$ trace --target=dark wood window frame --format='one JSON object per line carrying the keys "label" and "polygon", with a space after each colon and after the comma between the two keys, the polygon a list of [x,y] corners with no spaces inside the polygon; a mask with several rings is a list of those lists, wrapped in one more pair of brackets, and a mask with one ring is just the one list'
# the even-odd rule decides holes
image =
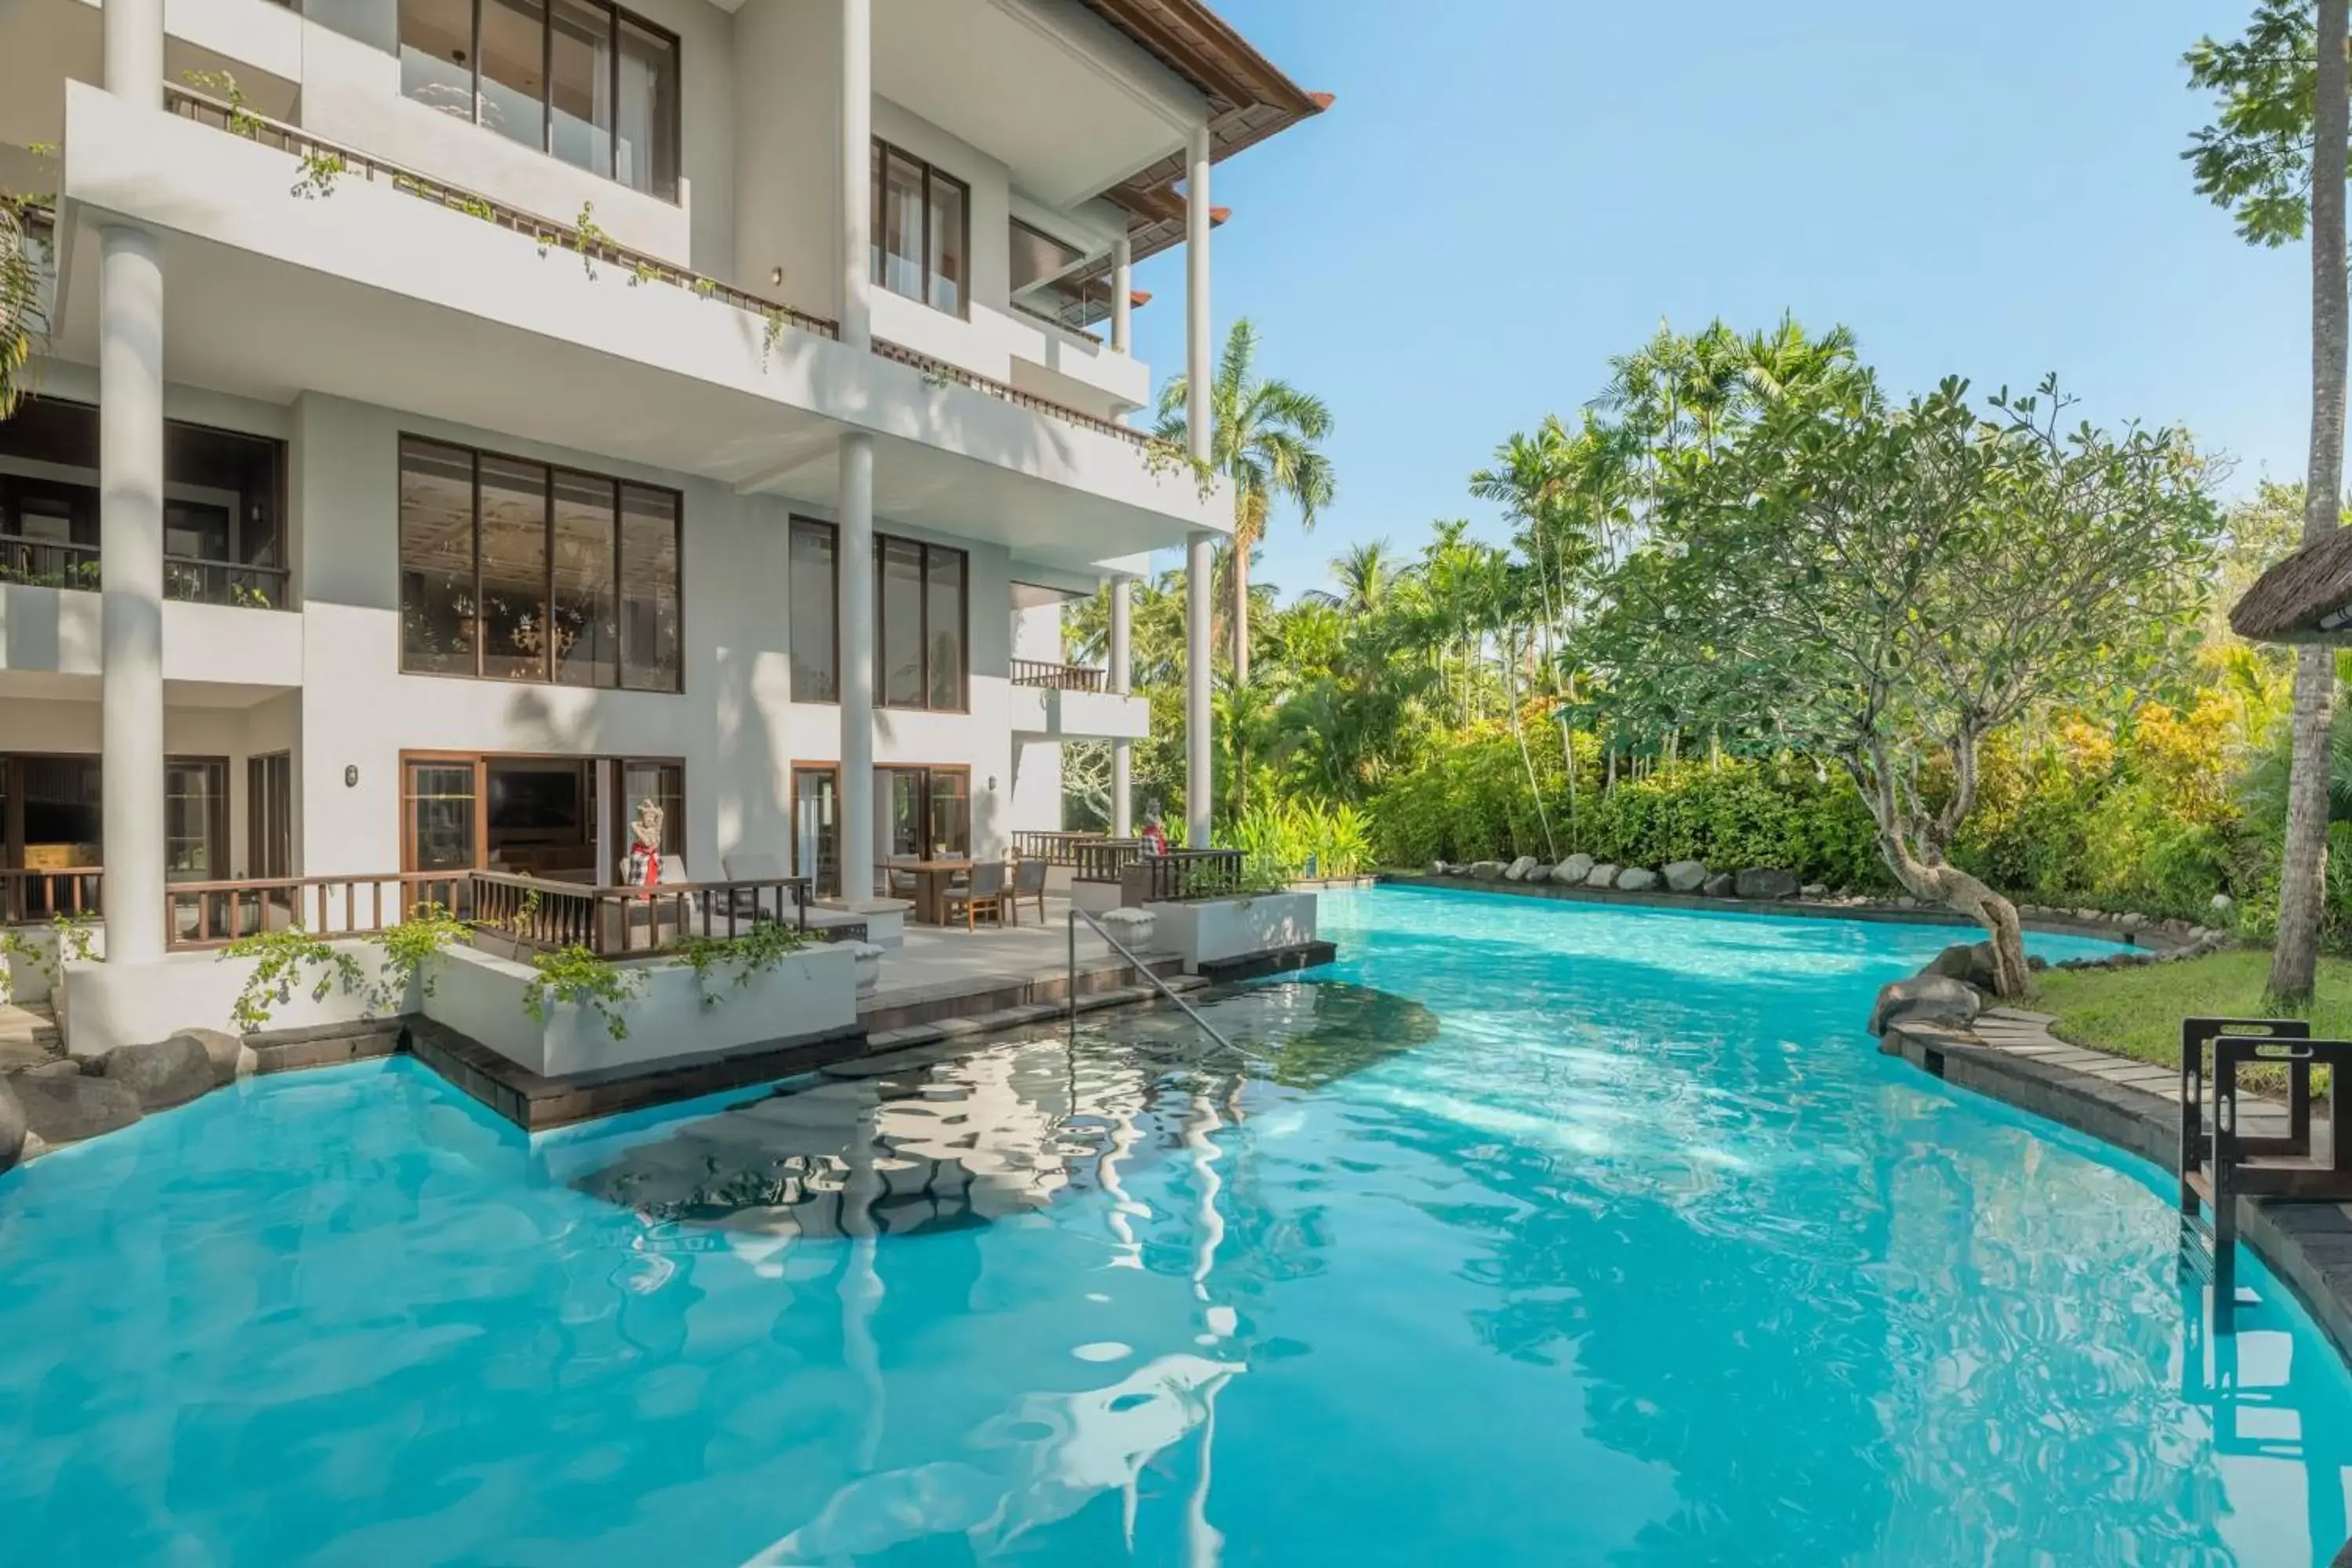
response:
{"label": "dark wood window frame", "polygon": [[[579,0],[579,4],[608,13],[614,19],[608,85],[615,122],[607,133],[605,168],[597,171],[559,157],[554,149],[554,112],[552,100],[554,18],[552,4],[542,5],[541,74],[541,126],[539,150],[547,156],[676,205],[684,176],[683,167],[672,171],[669,189],[625,184],[615,174],[619,153],[620,27],[625,21],[668,43],[677,64],[677,89],[667,110],[669,142],[683,163],[682,104],[685,89],[682,41],[677,34],[610,0]],[[470,123],[480,126],[482,103],[481,47],[483,0],[469,0],[471,20],[468,56]]]}
{"label": "dark wood window frame", "polygon": [[[544,655],[542,673],[535,677],[485,674],[488,617],[483,614],[481,538],[483,459],[489,458],[543,469],[544,546],[545,568],[542,602],[551,620],[556,602],[554,579],[556,565],[554,485],[558,472],[610,484],[614,501],[612,582],[614,585],[614,682],[575,688],[592,690],[623,690],[665,695],[683,695],[687,634],[686,621],[685,496],[677,489],[552,461],[485,448],[416,432],[401,431],[395,441],[395,488],[401,471],[397,448],[411,441],[469,455],[473,550],[473,669],[472,673],[412,668],[408,663],[404,613],[401,655],[401,673],[447,679],[490,680],[507,684],[558,685],[554,647],[551,638]],[[667,687],[628,684],[622,646],[620,609],[625,580],[622,573],[625,529],[622,499],[625,487],[667,496],[674,501],[672,553],[677,564],[677,682]],[[394,557],[401,549],[395,500]]]}
{"label": "dark wood window frame", "polygon": [[293,876],[292,819],[293,768],[290,750],[248,755],[246,789],[247,874],[259,879]]}
{"label": "dark wood window frame", "polygon": [[[971,855],[976,806],[972,784],[973,766],[968,763],[877,762],[873,770],[877,778],[892,773],[914,773],[921,776],[921,816],[927,826],[932,804],[931,777],[941,773],[960,775],[963,781],[961,798],[964,806],[962,827],[966,856]],[[877,841],[892,826],[877,813]],[[918,855],[928,856],[929,850],[919,846]],[[885,861],[896,851],[885,852]]]}
{"label": "dark wood window frame", "polygon": [[923,229],[920,243],[920,293],[913,298],[929,309],[940,309],[932,302],[932,226],[935,208],[931,194],[934,180],[954,187],[961,194],[958,255],[965,271],[958,285],[958,309],[952,313],[960,319],[970,320],[972,268],[971,237],[971,184],[904,148],[876,136],[872,162],[870,229],[877,259],[871,281],[886,289],[889,257],[885,241],[887,160],[894,155],[919,168],[922,174]]}
{"label": "dark wood window frame", "polygon": [[[877,533],[873,566],[877,695],[874,702],[877,709],[968,714],[971,710],[970,637],[971,584],[970,552],[907,537]],[[919,552],[919,614],[918,633],[920,655],[919,679],[923,700],[913,703],[886,701],[879,693],[886,684],[883,653],[888,640],[882,574],[886,542],[912,547]],[[933,554],[951,554],[961,558],[962,566],[959,601],[959,690],[963,700],[958,707],[941,707],[932,704],[929,569]]]}
{"label": "dark wood window frame", "polygon": [[[877,709],[969,714],[971,710],[971,557],[969,550],[877,531],[872,566],[877,692],[873,702]],[[916,548],[921,563],[920,681],[926,700],[914,703],[894,703],[883,700],[883,658],[886,632],[881,572],[887,542]],[[929,561],[933,554],[954,554],[962,561],[961,589],[959,597],[959,688],[964,700],[954,708],[934,707],[929,701],[931,656],[929,582]],[[842,649],[839,589],[842,564],[838,525],[820,519],[794,516],[793,525],[828,530],[834,534],[834,636],[836,691],[839,684]],[[793,701],[837,706],[838,699],[803,699],[795,691]]]}
{"label": "dark wood window frame", "polygon": [[[687,761],[683,756],[613,752],[587,754],[502,751],[459,751],[418,748],[399,752],[398,800],[401,869],[404,875],[414,870],[414,823],[408,781],[411,764],[471,767],[474,782],[472,838],[476,869],[487,869],[490,764],[497,763],[545,763],[569,764],[612,764],[618,782],[625,779],[629,766],[676,767],[679,778],[678,808],[674,820],[665,820],[665,833],[681,846],[688,842],[689,796]],[[615,800],[599,804],[611,816],[606,826],[613,833],[615,848],[625,854],[626,829],[634,807],[620,796],[626,793],[615,787]],[[597,867],[597,882],[607,885],[617,880],[617,868]]]}

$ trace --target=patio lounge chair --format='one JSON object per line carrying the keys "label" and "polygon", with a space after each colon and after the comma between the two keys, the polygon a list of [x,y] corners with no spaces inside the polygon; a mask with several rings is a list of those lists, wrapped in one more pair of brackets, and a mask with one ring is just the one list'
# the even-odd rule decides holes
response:
{"label": "patio lounge chair", "polygon": [[975,868],[967,885],[949,889],[946,895],[946,913],[950,922],[959,908],[965,913],[968,931],[975,929],[975,918],[983,912],[992,917],[1000,927],[1006,923],[1005,868],[1000,863],[982,863]]}

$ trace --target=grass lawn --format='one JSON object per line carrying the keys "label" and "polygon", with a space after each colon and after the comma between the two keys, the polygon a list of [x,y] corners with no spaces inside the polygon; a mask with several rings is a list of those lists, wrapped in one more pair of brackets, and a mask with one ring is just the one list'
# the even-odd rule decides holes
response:
{"label": "grass lawn", "polygon": [[[2047,971],[2038,975],[2040,996],[2021,1005],[2054,1016],[2053,1033],[2075,1045],[2177,1068],[2180,1019],[2191,1016],[2258,1017],[2272,956],[2266,949],[2232,949],[2198,959],[2113,970]],[[2352,1039],[2352,960],[2321,958],[2317,975],[2316,1003],[2310,1020],[2316,1037]]]}

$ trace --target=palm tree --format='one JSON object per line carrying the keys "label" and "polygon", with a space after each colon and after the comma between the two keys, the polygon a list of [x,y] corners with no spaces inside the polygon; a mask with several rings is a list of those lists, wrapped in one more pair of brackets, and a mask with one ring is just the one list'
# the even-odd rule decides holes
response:
{"label": "palm tree", "polygon": [[[1213,429],[1209,448],[1211,467],[1229,479],[1234,487],[1235,513],[1231,561],[1230,630],[1234,679],[1246,686],[1249,662],[1249,557],[1264,535],[1273,503],[1286,500],[1297,508],[1301,527],[1310,530],[1335,495],[1331,462],[1318,447],[1330,434],[1333,419],[1324,401],[1282,382],[1256,377],[1257,334],[1244,318],[1231,329],[1208,396]],[[1167,382],[1160,400],[1156,436],[1173,446],[1189,448],[1188,383],[1181,374]]]}
{"label": "palm tree", "polygon": [[1330,564],[1330,574],[1340,588],[1337,593],[1313,589],[1301,595],[1302,600],[1326,605],[1354,617],[1368,617],[1383,612],[1400,574],[1391,556],[1386,539],[1354,543]]}

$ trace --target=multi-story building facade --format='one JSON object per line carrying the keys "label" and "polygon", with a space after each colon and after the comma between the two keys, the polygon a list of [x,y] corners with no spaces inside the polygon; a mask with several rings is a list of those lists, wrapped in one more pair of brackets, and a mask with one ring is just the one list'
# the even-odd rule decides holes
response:
{"label": "multi-story building facade", "polygon": [[496,868],[612,880],[638,802],[667,807],[666,847],[702,879],[743,852],[777,857],[855,904],[892,851],[999,848],[1015,828],[1059,826],[1061,742],[1107,737],[1123,762],[1149,715],[1126,689],[1121,585],[1108,670],[1066,667],[1061,607],[1171,546],[1192,552],[1191,807],[1207,811],[1208,551],[1231,529],[1231,492],[1204,471],[1206,410],[1192,406],[1193,453],[1164,451],[1126,426],[1151,383],[1129,347],[1136,258],[1183,244],[1192,384],[1207,383],[1211,164],[1323,107],[1193,0],[26,0],[0,22],[0,184],[55,193],[46,333],[31,396],[0,436],[0,921],[84,896],[67,873],[100,867],[110,963],[165,952],[173,882]]}

